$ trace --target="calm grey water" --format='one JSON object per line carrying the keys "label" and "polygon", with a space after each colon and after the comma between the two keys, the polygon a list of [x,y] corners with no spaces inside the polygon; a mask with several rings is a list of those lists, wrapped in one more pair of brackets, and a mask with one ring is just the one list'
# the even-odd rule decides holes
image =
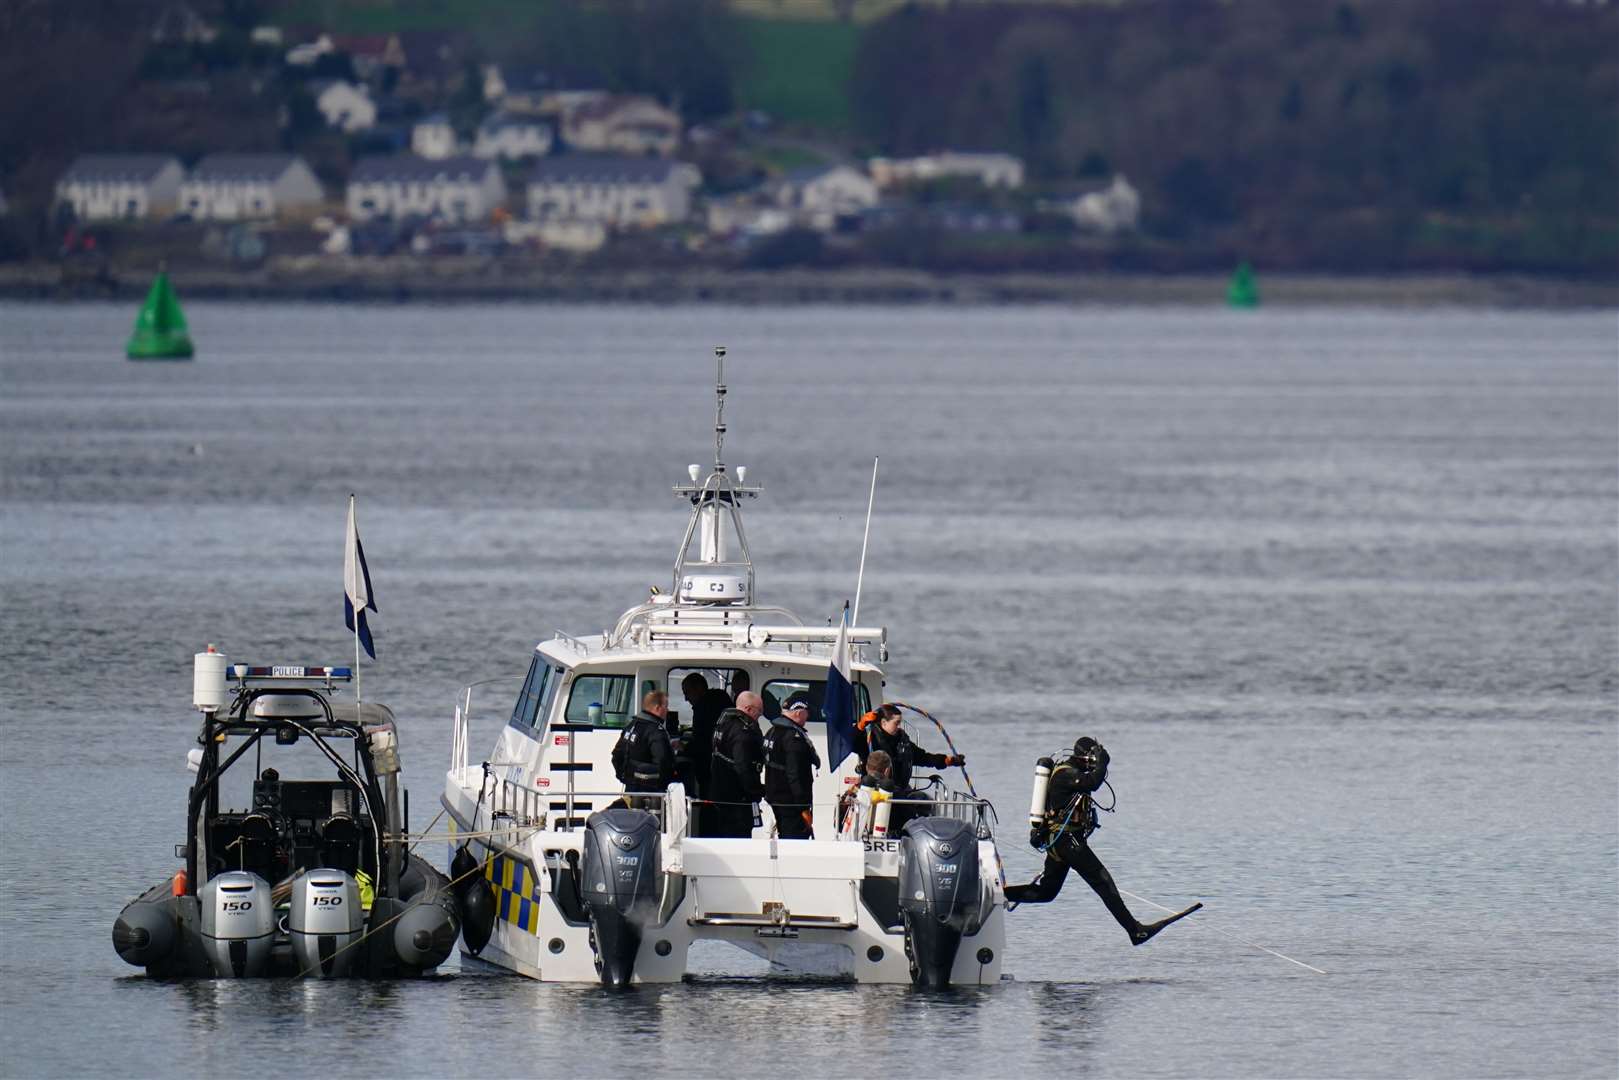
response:
{"label": "calm grey water", "polygon": [[[120,358],[132,308],[0,303],[0,658],[0,1071],[8,1075],[638,1075],[1601,1076],[1619,1072],[1619,333],[1613,313],[1178,310],[188,306],[201,358],[190,365],[133,365]],[[1110,746],[1120,806],[1093,843],[1124,889],[1167,906],[1203,899],[1207,910],[1135,950],[1082,883],[1011,917],[1007,984],[931,997],[904,989],[762,982],[748,959],[714,955],[707,979],[620,995],[466,972],[411,985],[147,981],[112,952],[109,924],[129,896],[174,870],[190,737],[190,655],[210,641],[253,663],[350,661],[340,601],[345,495],[355,490],[381,614],[365,693],[399,712],[415,824],[435,809],[458,686],[523,671],[529,648],[556,628],[593,632],[667,576],[685,517],[667,487],[711,455],[712,344],[731,346],[728,456],[767,487],[748,519],[763,599],[829,618],[854,588],[871,457],[883,456],[861,619],[890,626],[889,694],[936,710],[1006,823],[1001,842],[1014,880],[1038,865],[1021,840],[1032,759],[1089,732]],[[1240,936],[1326,970],[1319,976],[1240,942]]]}

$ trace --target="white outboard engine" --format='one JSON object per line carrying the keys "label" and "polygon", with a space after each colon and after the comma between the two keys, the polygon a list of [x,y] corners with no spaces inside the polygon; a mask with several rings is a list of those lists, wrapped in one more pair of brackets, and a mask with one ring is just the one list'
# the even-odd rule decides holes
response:
{"label": "white outboard engine", "polygon": [[656,917],[661,897],[661,855],[659,822],[655,816],[644,811],[618,808],[592,813],[586,823],[581,870],[582,898],[591,916],[593,950],[603,986],[624,987],[630,985],[644,927]]}
{"label": "white outboard engine", "polygon": [[927,817],[907,822],[901,838],[898,865],[898,897],[913,985],[931,989],[947,989],[962,935],[977,917],[981,896],[977,836],[966,822],[944,817]]}
{"label": "white outboard engine", "polygon": [[361,936],[365,925],[358,885],[346,872],[332,869],[314,869],[293,880],[288,917],[288,927],[293,953],[299,972],[322,977],[342,977],[353,967],[359,950],[351,947]]}
{"label": "white outboard engine", "polygon": [[275,923],[269,884],[256,874],[245,871],[229,871],[220,874],[206,883],[199,892],[203,943],[216,976],[226,978],[254,977],[264,973],[269,963]]}

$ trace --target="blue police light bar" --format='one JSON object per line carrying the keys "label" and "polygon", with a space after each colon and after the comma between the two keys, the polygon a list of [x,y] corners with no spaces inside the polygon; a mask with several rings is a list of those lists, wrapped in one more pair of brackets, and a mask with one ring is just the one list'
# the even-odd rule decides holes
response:
{"label": "blue police light bar", "polygon": [[292,665],[253,666],[237,664],[227,668],[227,678],[234,681],[245,682],[249,680],[300,680],[315,679],[339,681],[353,680],[353,669],[349,667],[302,666]]}

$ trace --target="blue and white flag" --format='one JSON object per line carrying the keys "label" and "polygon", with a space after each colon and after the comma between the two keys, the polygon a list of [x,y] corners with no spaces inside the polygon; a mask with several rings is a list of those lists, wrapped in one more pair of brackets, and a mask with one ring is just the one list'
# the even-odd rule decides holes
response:
{"label": "blue and white flag", "polygon": [[367,624],[366,610],[377,611],[368,570],[357,530],[353,495],[351,495],[347,524],[345,555],[345,625],[354,634],[372,660],[376,658],[371,632]]}
{"label": "blue and white flag", "polygon": [[826,723],[829,770],[838,770],[850,753],[855,752],[855,700],[848,640],[849,609],[846,603],[843,613],[827,676],[823,705],[823,713]]}

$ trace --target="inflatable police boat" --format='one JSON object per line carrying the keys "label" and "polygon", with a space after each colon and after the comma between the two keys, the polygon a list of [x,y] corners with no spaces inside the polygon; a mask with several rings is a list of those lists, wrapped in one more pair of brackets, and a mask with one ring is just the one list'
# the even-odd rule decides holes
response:
{"label": "inflatable police boat", "polygon": [[387,707],[369,703],[332,705],[336,684],[352,680],[351,668],[233,665],[212,646],[195,657],[194,701],[204,720],[187,764],[196,774],[188,796],[183,868],[127,905],[113,924],[113,945],[122,959],[156,977],[354,976],[409,977],[430,973],[450,955],[463,926],[463,907],[469,907],[474,925],[489,923],[492,897],[478,888],[452,889],[445,875],[405,849],[396,725]]}

